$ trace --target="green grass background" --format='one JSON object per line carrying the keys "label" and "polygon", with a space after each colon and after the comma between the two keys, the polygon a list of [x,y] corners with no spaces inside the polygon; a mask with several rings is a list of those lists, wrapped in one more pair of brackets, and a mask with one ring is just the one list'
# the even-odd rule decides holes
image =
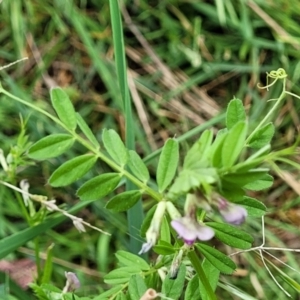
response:
{"label": "green grass background", "polygon": [[[268,92],[257,88],[257,83],[265,83],[265,72],[283,67],[289,75],[288,86],[290,91],[299,94],[300,63],[299,2],[295,0],[287,1],[258,1],[235,0],[195,1],[191,0],[151,1],[141,0],[123,1],[122,12],[126,58],[128,69],[127,74],[133,109],[130,127],[126,128],[124,120],[124,98],[128,97],[126,90],[119,85],[114,57],[114,47],[111,22],[111,9],[108,1],[64,1],[4,0],[0,5],[0,65],[3,66],[23,57],[29,59],[0,72],[0,79],[3,86],[12,93],[51,112],[49,89],[57,84],[67,90],[77,110],[85,119],[99,140],[102,128],[115,128],[123,138],[130,132],[135,139],[135,147],[142,157],[148,157],[150,169],[154,175],[155,155],[167,138],[175,136],[181,139],[182,154],[203,129],[210,126],[221,128],[224,124],[223,112],[227,104],[234,96],[243,100],[253,126],[266,114],[271,104],[265,100],[279,96],[282,87],[276,86]],[[41,254],[45,253],[48,246],[53,243],[54,266],[52,280],[59,287],[63,286],[65,270],[76,270],[82,283],[81,295],[95,295],[106,288],[101,277],[115,266],[113,252],[130,247],[129,236],[135,236],[139,232],[128,232],[126,215],[113,214],[103,208],[106,200],[96,202],[80,210],[79,216],[113,234],[109,237],[92,231],[79,235],[69,222],[44,232],[39,238]],[[299,196],[293,183],[297,183],[299,176],[297,172],[285,169],[293,178],[285,181],[276,176],[274,188],[258,196],[270,209],[266,219],[268,243],[273,246],[299,248]],[[26,130],[31,143],[48,134],[60,132],[60,129],[43,116],[5,97],[0,95],[0,146],[5,153],[17,144],[20,128],[20,114],[26,122]],[[277,299],[278,289],[256,255],[246,254],[235,258],[240,270],[232,277],[222,277],[222,282],[243,290],[256,299]],[[21,169],[16,176],[16,182],[26,177],[30,183],[32,192],[54,197],[65,207],[72,207],[78,202],[74,193],[83,180],[64,189],[53,189],[45,184],[52,171],[63,162],[83,151],[78,145],[62,157]],[[298,134],[299,122],[299,100],[289,98],[277,113],[275,122],[277,129],[273,142],[274,149],[280,149],[292,144]],[[27,226],[13,194],[10,190],[0,187],[0,239],[4,238],[23,230]],[[33,242],[28,242],[20,249],[10,252],[6,259],[12,260],[22,257],[33,257]],[[260,220],[249,220],[245,226],[255,235],[257,245],[261,242]],[[298,255],[279,252],[275,255],[299,270]],[[232,292],[221,286],[218,290],[219,299],[240,299]],[[296,279],[298,274],[278,264],[283,270]],[[297,294],[290,289],[293,299],[298,299]],[[152,205],[150,201],[143,206],[146,210]],[[96,172],[108,169],[104,164]]]}

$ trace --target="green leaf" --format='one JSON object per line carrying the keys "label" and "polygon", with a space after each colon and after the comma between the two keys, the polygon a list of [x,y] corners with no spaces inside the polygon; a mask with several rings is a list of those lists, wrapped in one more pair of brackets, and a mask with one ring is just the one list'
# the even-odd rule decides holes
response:
{"label": "green leaf", "polygon": [[118,163],[121,167],[125,166],[128,160],[128,152],[123,142],[117,132],[112,129],[106,130],[105,128],[103,131],[102,138],[105,148],[114,161]]}
{"label": "green leaf", "polygon": [[172,298],[170,299],[177,300],[181,295],[183,290],[185,279],[186,272],[186,268],[184,264],[181,264],[176,278],[175,279],[165,278],[162,285],[162,294],[163,294],[167,297]]}
{"label": "green leaf", "polygon": [[146,284],[144,280],[139,274],[132,275],[129,281],[128,290],[130,297],[130,299],[141,299],[141,298],[144,294],[146,292],[147,288]]}
{"label": "green leaf", "polygon": [[254,134],[249,142],[249,147],[254,148],[256,149],[261,148],[270,143],[274,134],[275,130],[273,123],[268,123],[261,128]]}
{"label": "green leaf", "polygon": [[236,201],[233,202],[240,205],[242,205],[247,211],[249,216],[254,217],[262,217],[265,213],[267,208],[266,207],[263,203],[254,198],[244,196],[242,200]]}
{"label": "green leaf", "polygon": [[157,180],[159,191],[160,193],[164,191],[169,185],[173,179],[175,175],[177,169],[179,158],[179,147],[178,143],[179,142],[174,139],[168,139],[164,146],[160,155],[160,156],[157,169]]}
{"label": "green leaf", "polygon": [[138,268],[139,267],[133,266],[129,267],[122,267],[114,270],[104,276],[104,282],[107,284],[113,285],[127,283],[132,275],[134,274],[138,274],[142,271]]}
{"label": "green leaf", "polygon": [[195,188],[196,188],[200,187],[202,183],[209,184],[215,183],[218,179],[218,175],[216,169],[214,168],[202,168],[204,169],[188,170],[190,169],[182,170],[179,175],[175,180],[173,184],[170,189],[170,193],[173,194],[180,194],[188,192]]}
{"label": "green leaf", "polygon": [[[128,299],[126,295],[125,296],[124,292],[120,292],[122,293],[118,293],[116,298],[114,299],[117,300],[127,300]],[[91,298],[87,299],[90,300],[90,299]],[[71,299],[74,300],[76,299]],[[79,299],[81,300],[81,298]]]}
{"label": "green leaf", "polygon": [[207,157],[210,153],[210,149],[213,137],[213,132],[210,130],[205,130],[202,134],[198,141],[190,148],[185,157],[183,168],[186,169],[193,169],[201,167],[206,167],[208,166],[208,162]]}
{"label": "green leaf", "polygon": [[117,294],[121,291],[123,290],[123,285],[119,285],[115,286],[109,289],[109,290],[102,293],[100,293],[102,294],[96,297],[92,299],[94,300],[106,300],[110,298],[110,296]]}
{"label": "green leaf", "polygon": [[244,231],[241,230],[234,226],[228,224],[222,223],[210,222],[206,222],[205,224],[210,227],[214,229],[215,235],[215,237],[224,243],[232,247],[238,248],[241,249],[247,249],[251,248],[253,241],[253,237]]}
{"label": "green leaf", "polygon": [[69,98],[69,97],[65,91],[60,88],[53,88],[50,93],[51,95],[51,99],[52,105],[54,108],[60,120],[65,124],[67,128],[73,131],[75,131],[77,125],[75,111],[72,103]]}
{"label": "green leaf", "polygon": [[167,242],[163,240],[159,240],[157,244],[152,248],[154,252],[160,255],[170,255],[175,253],[175,252],[179,250],[177,249],[168,242]]}
{"label": "green leaf", "polygon": [[133,174],[140,180],[145,183],[149,180],[150,176],[149,177],[149,172],[145,164],[138,154],[134,151],[133,150],[129,150],[129,158],[128,165]]}
{"label": "green leaf", "polygon": [[252,182],[245,185],[244,188],[249,190],[258,191],[269,188],[270,187],[273,185],[273,178],[271,175],[267,174],[266,173],[263,177],[257,180]]}
{"label": "green leaf", "polygon": [[43,274],[41,282],[42,284],[45,283],[50,283],[51,277],[52,279],[53,261],[53,250],[54,244],[51,244],[47,249],[47,254],[45,263],[43,265]]}
{"label": "green leaf", "polygon": [[225,274],[232,274],[236,268],[236,266],[234,262],[226,255],[219,251],[205,244],[199,243],[196,244],[196,246],[211,264],[217,268],[221,272]]}
{"label": "green leaf", "polygon": [[140,257],[127,251],[119,250],[115,254],[120,264],[124,265],[125,266],[133,266],[133,265],[139,268],[140,268],[140,270],[148,271],[150,268],[149,264],[143,259]]}
{"label": "green leaf", "polygon": [[[217,135],[217,136],[211,147],[209,157],[212,166],[217,168],[222,167],[222,153],[223,145],[227,135],[227,131],[223,131],[223,133]],[[218,134],[220,132],[219,130]]]}
{"label": "green leaf", "polygon": [[[9,236],[5,237],[0,240],[0,259],[2,259],[8,255],[16,250],[16,249],[32,240],[36,237],[44,234],[48,230],[61,223],[67,219],[67,217],[63,215],[52,217],[45,220],[41,223],[35,226],[24,229],[17,232]],[[88,202],[80,202],[71,207],[71,209],[66,212],[73,214],[77,212],[88,204]]]}
{"label": "green leaf", "polygon": [[113,211],[114,212],[119,212],[126,211],[137,203],[141,196],[141,191],[137,190],[130,190],[132,191],[127,191],[117,195],[110,200],[106,205],[106,208]]}
{"label": "green leaf", "polygon": [[85,201],[88,200],[97,200],[107,195],[115,189],[118,185],[122,177],[119,173],[106,173],[93,178],[86,182],[81,186],[77,192],[77,194],[80,198],[80,199]]}
{"label": "green leaf", "polygon": [[[219,281],[220,271],[215,267],[206,259],[203,260],[202,267],[204,271],[205,269],[205,273],[208,279],[210,284],[213,291],[215,291],[218,283]],[[200,280],[199,285],[199,289],[201,297],[202,300],[209,300],[211,299],[206,290],[202,282]]]}
{"label": "green leaf", "polygon": [[222,165],[225,167],[230,167],[234,164],[241,152],[244,146],[246,137],[247,129],[247,124],[244,122],[240,122],[236,124],[235,124],[228,133],[224,142],[222,149]]}
{"label": "green leaf", "polygon": [[95,136],[85,121],[79,113],[76,113],[77,125],[78,123],[79,127],[84,134],[93,145],[98,149],[100,148],[99,142],[97,140]]}
{"label": "green leaf", "polygon": [[230,173],[223,176],[222,175],[222,180],[232,183],[241,187],[265,177],[267,174],[269,170],[267,169],[251,169],[246,172],[242,172]]}
{"label": "green leaf", "polygon": [[232,99],[229,103],[227,108],[226,115],[226,126],[229,130],[240,121],[245,121],[246,119],[246,115],[244,107],[242,101],[239,99]]}
{"label": "green leaf", "polygon": [[233,170],[236,172],[244,172],[257,167],[258,166],[265,160],[271,148],[270,145],[267,145],[257,151],[244,161],[242,161],[235,165],[232,169]]}
{"label": "green leaf", "polygon": [[54,134],[50,135],[43,138],[30,147],[28,155],[31,158],[39,160],[42,160],[50,158],[56,157],[64,153],[70,148],[71,148],[74,143],[75,139],[70,135],[66,134]]}
{"label": "green leaf", "polygon": [[[52,285],[48,284],[41,284],[40,286],[34,283],[32,283],[28,286],[34,291],[34,293],[38,299],[45,300],[54,300],[59,299],[60,296],[61,298],[61,290],[60,290]],[[71,300],[69,299],[63,299],[66,300]]]}
{"label": "green leaf", "polygon": [[76,181],[86,174],[94,165],[97,161],[97,157],[93,155],[87,154],[86,155],[82,155],[72,159],[62,164],[59,168],[54,171],[49,180],[50,184],[55,187],[64,186],[68,185]]}
{"label": "green leaf", "polygon": [[238,201],[243,198],[243,197],[245,194],[245,190],[242,188],[238,186],[231,183],[228,183],[224,181],[223,183],[222,181],[222,189],[220,192],[222,196],[230,201],[235,202],[233,201]]}
{"label": "green leaf", "polygon": [[[0,271],[0,283],[1,281],[0,290],[0,299],[7,300],[32,300],[33,296],[33,295],[36,291],[32,289],[31,288],[32,282],[30,285],[29,283],[30,291],[27,288],[27,292],[12,280],[10,279],[8,274],[3,272],[4,271]],[[10,295],[10,293],[14,295],[14,296]],[[44,300],[43,297],[42,300]],[[47,300],[46,297],[45,300]]]}
{"label": "green leaf", "polygon": [[[204,285],[200,279],[199,281],[199,276],[195,275],[189,282],[187,286],[184,299],[187,300],[193,299],[194,300],[211,300],[211,296],[208,294]],[[205,274],[213,291],[215,291],[216,288],[219,280],[220,271],[216,268],[206,259],[205,258],[202,264],[202,268],[205,272]]]}
{"label": "green leaf", "polygon": [[[185,293],[184,299],[187,300],[193,299],[194,300],[200,300],[204,299],[200,296],[199,283],[199,279],[198,275],[195,275],[189,282],[186,288]],[[204,269],[205,271],[207,270],[205,269]]]}

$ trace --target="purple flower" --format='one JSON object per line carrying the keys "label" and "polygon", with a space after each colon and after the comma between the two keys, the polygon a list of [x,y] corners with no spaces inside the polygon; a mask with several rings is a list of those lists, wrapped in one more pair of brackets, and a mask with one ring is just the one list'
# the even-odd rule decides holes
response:
{"label": "purple flower", "polygon": [[227,222],[234,225],[238,225],[242,224],[245,220],[247,216],[247,212],[246,209],[241,206],[233,204],[229,202],[222,198],[220,198],[218,202],[219,206],[219,209],[220,213],[226,222]]}
{"label": "purple flower", "polygon": [[172,221],[171,220],[171,224],[174,229],[178,234],[179,237],[183,239],[186,244],[191,245],[198,239],[199,240],[205,241],[209,240],[214,236],[214,232],[211,228],[201,224],[196,221],[196,220],[186,216]]}
{"label": "purple flower", "polygon": [[80,282],[78,278],[75,273],[71,272],[65,272],[65,277],[66,275],[67,280],[66,284],[63,290],[63,293],[65,293],[73,291],[80,288]]}

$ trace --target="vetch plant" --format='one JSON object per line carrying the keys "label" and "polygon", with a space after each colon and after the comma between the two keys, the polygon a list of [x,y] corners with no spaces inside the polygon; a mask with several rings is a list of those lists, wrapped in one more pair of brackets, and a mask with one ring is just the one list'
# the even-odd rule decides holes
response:
{"label": "vetch plant", "polygon": [[[130,252],[121,250],[115,253],[118,263],[116,268],[104,276],[108,289],[99,295],[88,295],[98,300],[151,299],[217,299],[216,288],[222,285],[223,275],[231,275],[237,267],[231,257],[242,253],[256,251],[270,275],[285,294],[291,296],[280,284],[273,274],[279,276],[291,288],[299,292],[299,284],[262,255],[270,250],[297,251],[293,249],[271,248],[265,246],[264,221],[262,227],[263,245],[253,247],[254,238],[240,226],[252,218],[263,218],[267,207],[259,200],[249,196],[248,192],[265,190],[273,185],[273,179],[269,170],[278,171],[277,162],[283,162],[300,168],[290,157],[296,154],[299,139],[292,146],[279,151],[272,151],[271,142],[276,128],[272,122],[275,111],[281,104],[287,94],[299,98],[286,90],[286,72],[282,69],[268,73],[267,80],[274,80],[264,88],[270,88],[278,81],[282,83],[283,89],[279,97],[273,101],[274,105],[258,125],[248,122],[242,100],[231,99],[226,112],[226,126],[215,134],[213,130],[205,130],[186,153],[180,152],[178,138],[169,138],[160,151],[156,173],[151,175],[145,162],[135,150],[130,97],[128,88],[124,44],[118,2],[111,0],[112,23],[119,91],[123,101],[125,120],[125,144],[115,130],[107,128],[102,131],[101,140],[97,139],[83,118],[75,109],[67,93],[61,88],[54,88],[49,92],[55,115],[10,93],[0,86],[0,93],[46,116],[65,132],[53,133],[32,144],[28,141],[23,124],[18,147],[5,156],[3,152],[0,153],[0,161],[3,171],[0,183],[14,190],[23,214],[29,226],[26,237],[21,241],[9,237],[0,241],[0,248],[2,257],[54,226],[61,222],[61,217],[53,216],[55,212],[71,219],[75,227],[84,235],[87,226],[94,228],[88,223],[72,214],[89,203],[109,197],[105,208],[115,213],[127,212],[128,218],[128,228],[131,238]],[[56,205],[56,199],[47,200],[46,196],[29,194],[29,184],[23,179],[17,188],[16,175],[25,158],[28,163],[56,158],[72,148],[75,143],[81,144],[82,153],[61,164],[51,175],[47,182],[54,188],[64,187],[80,180],[101,161],[111,170],[88,179],[79,187],[76,193],[81,202],[67,212]],[[75,272],[66,272],[67,282],[62,290],[51,285],[51,247],[49,247],[45,268],[40,265],[38,240],[35,240],[37,275],[36,283],[31,286],[39,299],[88,299],[74,295],[81,286]],[[149,211],[143,211],[142,203],[146,198],[158,202]],[[224,251],[223,244],[240,250],[228,255]],[[139,255],[151,252],[151,260],[147,261]],[[39,210],[32,204],[33,200],[41,204]],[[155,178],[155,185],[148,183]],[[140,235],[135,232],[140,228]]]}
{"label": "vetch plant", "polygon": [[[226,127],[214,135],[212,130],[206,130],[183,157],[183,162],[180,167],[179,143],[176,138],[168,139],[161,151],[156,174],[157,188],[150,187],[148,183],[150,176],[147,167],[136,151],[126,148],[117,132],[111,129],[103,129],[102,140],[100,144],[83,119],[75,111],[67,94],[60,88],[52,89],[50,95],[57,117],[9,93],[1,87],[0,92],[15,100],[33,108],[46,115],[64,129],[66,133],[52,134],[39,140],[29,148],[28,155],[33,160],[43,160],[59,156],[72,147],[75,141],[80,143],[88,150],[59,166],[49,178],[49,183],[54,187],[66,186],[78,180],[101,160],[113,170],[88,180],[78,189],[77,194],[81,201],[97,201],[110,194],[122,183],[124,178],[134,183],[136,189],[118,193],[107,202],[106,208],[116,213],[127,211],[146,195],[157,201],[157,205],[147,212],[140,231],[146,240],[140,250],[140,254],[153,250],[159,255],[160,259],[150,264],[135,254],[119,250],[116,254],[120,267],[107,274],[104,280],[112,288],[93,299],[126,299],[143,299],[152,287],[167,299],[216,299],[215,290],[221,274],[232,274],[236,268],[235,263],[225,254],[216,247],[217,240],[229,246],[248,252],[258,250],[266,268],[270,269],[262,255],[263,247],[251,247],[254,240],[250,234],[237,227],[249,218],[262,217],[266,211],[265,205],[258,200],[247,195],[247,191],[256,191],[271,187],[273,179],[269,172],[272,167],[283,158],[285,162],[295,165],[288,157],[294,155],[298,141],[293,146],[277,152],[271,150],[270,143],[275,129],[269,118],[284,98],[286,76],[283,69],[267,74],[276,80],[281,79],[283,83],[283,91],[266,117],[249,133],[249,126],[241,99],[234,99],[229,103],[226,114]],[[28,193],[28,183],[22,180],[20,189],[2,181],[1,183],[21,193],[26,207],[31,200],[39,201],[50,211],[59,210],[54,201],[49,201]],[[84,231],[83,220],[67,214],[80,231]],[[296,282],[288,277],[287,281],[294,288],[298,290]],[[170,273],[160,279],[162,269]],[[33,289],[48,289],[46,287],[33,285]],[[273,266],[271,272],[279,272],[277,267]],[[184,200],[183,214],[180,203]]]}

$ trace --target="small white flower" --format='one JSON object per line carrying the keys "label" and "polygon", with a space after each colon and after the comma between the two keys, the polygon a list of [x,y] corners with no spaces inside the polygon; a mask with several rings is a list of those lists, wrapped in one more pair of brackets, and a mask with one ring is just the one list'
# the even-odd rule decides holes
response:
{"label": "small white flower", "polygon": [[58,208],[56,204],[55,205],[56,201],[57,200],[48,200],[50,201],[45,201],[44,204],[46,206],[47,210],[52,211],[50,212],[54,211],[57,211]]}
{"label": "small white flower", "polygon": [[85,228],[82,222],[83,220],[80,218],[75,218],[77,219],[73,219],[73,223],[76,228],[79,232],[86,232]]}

